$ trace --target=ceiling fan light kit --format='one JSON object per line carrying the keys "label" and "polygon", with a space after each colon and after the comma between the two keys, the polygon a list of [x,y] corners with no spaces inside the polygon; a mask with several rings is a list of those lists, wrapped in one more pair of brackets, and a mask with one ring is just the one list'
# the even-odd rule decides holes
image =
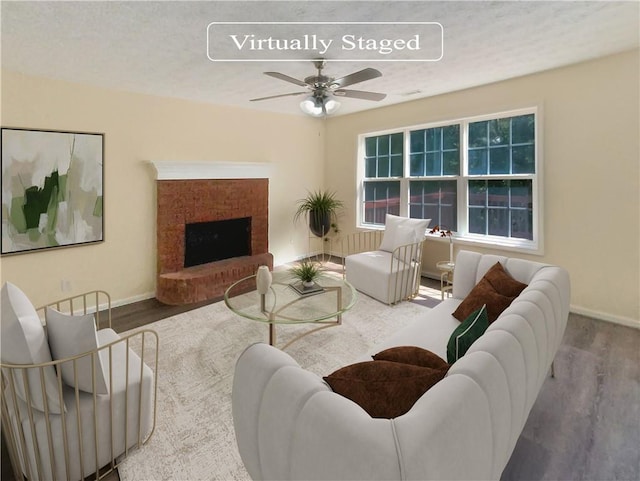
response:
{"label": "ceiling fan light kit", "polygon": [[336,111],[337,111],[341,104],[332,98],[328,97],[318,97],[311,95],[300,103],[300,108],[304,113],[314,117],[321,117],[326,115],[330,115]]}
{"label": "ceiling fan light kit", "polygon": [[323,75],[322,70],[327,62],[323,59],[313,61],[318,71],[316,75],[306,77],[303,81],[278,72],[264,72],[265,75],[297,85],[301,87],[306,87],[308,91],[289,93],[253,99],[250,101],[260,101],[289,96],[301,95],[310,93],[300,104],[300,108],[304,113],[314,117],[324,117],[337,111],[341,104],[332,95],[375,101],[379,101],[385,98],[386,94],[365,91],[344,89],[344,87],[382,76],[382,72],[372,68],[367,68],[337,79]]}

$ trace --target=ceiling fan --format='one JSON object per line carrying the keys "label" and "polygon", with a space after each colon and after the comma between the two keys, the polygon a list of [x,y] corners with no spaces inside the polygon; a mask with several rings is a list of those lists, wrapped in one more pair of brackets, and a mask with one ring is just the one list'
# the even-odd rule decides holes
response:
{"label": "ceiling fan", "polygon": [[278,72],[264,72],[264,74],[306,88],[306,91],[283,94],[252,99],[249,101],[259,101],[295,95],[311,94],[301,102],[300,106],[303,112],[315,117],[319,117],[331,114],[337,110],[340,104],[334,97],[347,97],[375,101],[379,101],[385,98],[387,94],[358,90],[344,89],[344,87],[382,76],[381,72],[372,68],[366,68],[337,79],[325,75],[321,72],[327,63],[324,59],[313,60],[318,74],[307,77],[303,81]]}

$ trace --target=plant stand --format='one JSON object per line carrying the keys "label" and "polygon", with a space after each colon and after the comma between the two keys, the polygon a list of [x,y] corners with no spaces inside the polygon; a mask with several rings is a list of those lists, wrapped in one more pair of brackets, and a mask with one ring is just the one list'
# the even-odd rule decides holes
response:
{"label": "plant stand", "polygon": [[331,257],[331,248],[332,242],[329,236],[330,232],[325,233],[321,238],[309,232],[308,241],[308,257],[322,264],[326,263]]}
{"label": "plant stand", "polygon": [[455,265],[452,261],[441,261],[436,264],[437,269],[441,272],[440,278],[441,282],[441,299],[444,300],[446,292],[448,298],[452,291],[453,285],[453,276]]}

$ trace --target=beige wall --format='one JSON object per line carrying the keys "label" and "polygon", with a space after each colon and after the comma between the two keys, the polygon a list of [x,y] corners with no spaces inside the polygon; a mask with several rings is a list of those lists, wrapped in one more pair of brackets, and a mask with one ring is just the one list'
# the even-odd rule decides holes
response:
{"label": "beige wall", "polygon": [[[274,176],[270,183],[270,248],[277,264],[288,262],[306,253],[308,248],[307,230],[302,223],[292,229],[295,200],[304,197],[307,189],[319,188],[323,184],[324,132],[323,123],[311,118],[266,113],[114,91],[26,76],[4,71],[2,75],[2,126],[96,132],[105,133],[105,241],[99,244],[2,257],[0,264],[2,282],[10,281],[21,287],[37,305],[71,294],[93,289],[106,289],[117,303],[148,297],[155,290],[156,250],[154,170],[147,164],[149,160],[251,162],[273,163]],[[61,292],[61,280],[71,281],[71,292]]]}
{"label": "beige wall", "polygon": [[[344,231],[355,229],[356,142],[358,134],[431,122],[534,106],[539,106],[543,126],[544,194],[544,256],[517,256],[561,265],[568,269],[572,280],[572,307],[574,311],[639,327],[640,303],[640,226],[639,71],[638,50],[623,54],[512,80],[355,114],[331,118],[326,123],[325,184],[353,204],[342,222]],[[426,251],[426,270],[434,273],[436,260],[448,259],[448,245],[428,240]],[[483,249],[484,252],[515,255],[506,251]],[[468,249],[481,250],[471,246],[463,246]]]}
{"label": "beige wall", "polygon": [[[73,293],[99,288],[109,291],[118,304],[152,295],[155,285],[155,192],[153,172],[146,162],[152,160],[271,162],[275,168],[270,187],[270,247],[277,264],[288,262],[311,250],[305,225],[291,226],[296,201],[309,190],[325,185],[350,205],[339,224],[344,233],[354,229],[356,140],[359,133],[539,105],[543,124],[545,254],[528,258],[563,265],[570,271],[573,289],[572,310],[627,324],[638,325],[640,281],[639,116],[639,64],[637,51],[591,62],[472,89],[357,114],[335,117],[323,122],[298,116],[278,115],[114,91],[2,72],[2,126],[105,132],[105,243],[1,258],[0,277],[21,286],[37,305],[68,294],[61,291],[61,280],[70,280]],[[447,245],[429,240],[426,253],[428,271],[435,271],[434,262],[449,257]]]}

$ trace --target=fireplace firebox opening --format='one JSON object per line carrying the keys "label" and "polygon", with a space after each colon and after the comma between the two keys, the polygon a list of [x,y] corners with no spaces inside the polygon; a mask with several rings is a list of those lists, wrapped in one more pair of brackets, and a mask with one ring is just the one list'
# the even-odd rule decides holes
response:
{"label": "fireplace firebox opening", "polygon": [[185,250],[184,267],[190,267],[231,258],[251,255],[251,217],[243,217],[234,219],[206,222],[189,223],[185,225]]}

